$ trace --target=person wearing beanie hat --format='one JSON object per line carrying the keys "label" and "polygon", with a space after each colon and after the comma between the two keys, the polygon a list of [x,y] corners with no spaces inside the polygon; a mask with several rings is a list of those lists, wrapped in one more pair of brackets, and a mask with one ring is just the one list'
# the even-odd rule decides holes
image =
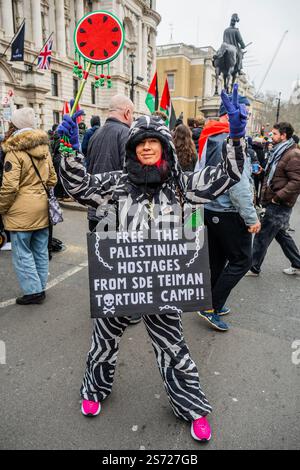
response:
{"label": "person wearing beanie hat", "polygon": [[36,127],[36,117],[33,108],[27,107],[23,107],[25,108],[18,109],[13,112],[11,120],[12,124],[14,125],[16,129],[20,130],[25,129],[35,129]]}
{"label": "person wearing beanie hat", "polygon": [[3,180],[0,190],[0,212],[2,216],[5,229],[11,232],[12,256],[14,267],[22,290],[24,295],[15,301],[20,305],[39,304],[44,301],[48,274],[48,265],[49,261],[48,250],[49,227],[48,206],[48,196],[42,183],[50,189],[55,186],[57,180],[49,149],[49,141],[47,133],[35,128],[35,114],[32,108],[22,108],[14,112],[2,148],[5,154]]}
{"label": "person wearing beanie hat", "polygon": [[[87,172],[83,163],[84,157],[78,153],[78,129],[75,115],[72,119],[67,114],[58,129],[59,134],[67,136],[74,141],[72,154],[62,155],[61,173],[67,192],[82,204],[94,207],[101,217],[96,230],[101,232],[105,228],[113,232],[146,231],[160,227],[176,228],[181,229],[185,211],[190,205],[199,204],[215,198],[227,188],[239,181],[243,168],[245,157],[245,143],[239,139],[230,139],[224,153],[225,165],[223,161],[215,168],[207,168],[198,174],[184,173],[179,165],[174,144],[170,130],[158,116],[141,116],[132,123],[126,147],[124,167],[122,171],[114,171],[93,175]],[[159,369],[173,410],[176,416],[190,422],[192,438],[201,442],[209,441],[211,437],[210,425],[206,417],[212,410],[201,388],[197,368],[191,357],[183,335],[180,311],[171,309],[167,315],[160,314],[143,315],[143,319],[154,348]],[[101,411],[102,403],[110,394],[112,389],[120,339],[131,320],[131,310],[129,305],[127,316],[98,318],[94,321],[93,344],[87,359],[86,371],[81,388],[81,411],[86,416],[96,417]],[[238,109],[233,112],[236,125],[239,121],[241,127],[246,125],[243,113]],[[112,226],[112,220],[119,222]]]}
{"label": "person wearing beanie hat", "polygon": [[[214,329],[220,330],[221,317],[231,311],[225,304],[232,290],[244,276],[251,266],[252,244],[252,234],[258,232],[261,227],[253,201],[252,178],[251,179],[252,170],[250,158],[247,158],[241,180],[238,184],[231,188],[214,201],[208,202],[205,206],[205,222],[208,232],[212,293],[214,316],[211,320],[211,312],[202,311],[198,312],[199,316],[209,322]],[[199,144],[199,159],[196,169],[202,169],[208,166],[217,166],[221,160],[224,144],[231,132],[229,124],[232,112],[230,106],[235,106],[243,110],[250,104],[247,98],[238,94],[238,85],[235,85],[233,95],[229,95],[226,107],[222,101],[220,108],[220,121],[211,121],[204,127]],[[237,135],[241,136],[245,131],[239,133],[239,126],[237,126]],[[222,322],[228,328],[226,323]]]}

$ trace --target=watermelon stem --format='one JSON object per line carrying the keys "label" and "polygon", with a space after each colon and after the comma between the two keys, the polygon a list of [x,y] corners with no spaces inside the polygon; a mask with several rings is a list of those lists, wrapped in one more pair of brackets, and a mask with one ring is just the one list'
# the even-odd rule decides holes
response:
{"label": "watermelon stem", "polygon": [[84,78],[82,81],[76,97],[75,100],[73,107],[70,114],[72,117],[74,113],[75,113],[81,97],[83,93],[85,86],[87,82],[88,77],[93,64],[89,62],[85,71]]}

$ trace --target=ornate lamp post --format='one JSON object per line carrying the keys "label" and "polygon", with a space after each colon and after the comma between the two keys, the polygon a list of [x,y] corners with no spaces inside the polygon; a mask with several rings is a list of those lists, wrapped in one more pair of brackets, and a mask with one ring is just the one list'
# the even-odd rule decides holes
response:
{"label": "ornate lamp post", "polygon": [[134,68],[135,64],[135,59],[136,57],[134,53],[132,51],[131,53],[129,56],[129,57],[131,61],[131,75],[130,92],[130,98],[134,103],[134,89],[136,85],[135,80],[135,72]]}

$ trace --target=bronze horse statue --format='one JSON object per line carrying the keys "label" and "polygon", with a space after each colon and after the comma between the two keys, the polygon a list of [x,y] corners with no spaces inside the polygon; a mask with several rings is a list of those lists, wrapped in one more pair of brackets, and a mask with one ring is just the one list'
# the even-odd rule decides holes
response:
{"label": "bronze horse statue", "polygon": [[[224,86],[227,92],[228,93],[232,92],[234,83],[235,83],[237,75],[242,74],[244,50],[247,46],[245,44],[238,28],[236,28],[236,24],[240,21],[238,14],[233,14],[231,20],[230,27],[224,31],[223,42],[221,47],[213,58],[213,62],[216,72],[216,87],[215,94],[218,95],[218,80],[220,75],[223,74],[224,82]],[[229,89],[231,84],[231,90]]]}
{"label": "bronze horse statue", "polygon": [[223,74],[224,83],[224,87],[227,93],[231,93],[238,73],[237,50],[235,46],[223,43],[221,47],[217,53],[213,58],[213,65],[216,71],[216,83],[215,94],[218,95],[218,81],[221,74]]}

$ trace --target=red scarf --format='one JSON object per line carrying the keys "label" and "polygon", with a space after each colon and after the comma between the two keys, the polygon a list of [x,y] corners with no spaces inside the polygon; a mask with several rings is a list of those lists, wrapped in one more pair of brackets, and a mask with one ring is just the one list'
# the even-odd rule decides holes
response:
{"label": "red scarf", "polygon": [[201,159],[203,151],[207,142],[209,138],[209,137],[220,134],[227,133],[227,135],[230,131],[229,124],[228,122],[210,121],[204,127],[199,140],[199,159]]}
{"label": "red scarf", "polygon": [[160,166],[161,166],[163,161],[162,156],[161,154],[160,160],[154,165],[158,168],[160,168]]}

